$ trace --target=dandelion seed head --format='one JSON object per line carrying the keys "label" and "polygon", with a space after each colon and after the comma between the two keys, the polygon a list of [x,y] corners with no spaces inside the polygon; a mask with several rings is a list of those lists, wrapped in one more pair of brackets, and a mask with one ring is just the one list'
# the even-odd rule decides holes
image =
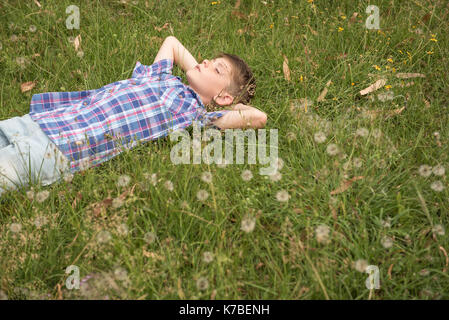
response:
{"label": "dandelion seed head", "polygon": [[432,229],[433,232],[438,235],[443,236],[445,235],[445,230],[444,226],[440,224],[436,224]]}
{"label": "dandelion seed head", "polygon": [[119,267],[114,269],[114,276],[117,280],[121,281],[125,281],[129,280],[127,271],[123,267]]}
{"label": "dandelion seed head", "polygon": [[203,253],[203,260],[205,263],[209,263],[213,261],[214,257],[212,252],[207,251]]}
{"label": "dandelion seed head", "polygon": [[386,220],[382,220],[381,218],[381,223],[383,227],[388,228],[392,227],[391,226],[391,217],[387,217]]}
{"label": "dandelion seed head", "polygon": [[338,154],[339,153],[339,149],[337,145],[335,144],[329,144],[326,149],[326,151],[330,156],[334,156]]}
{"label": "dandelion seed head", "polygon": [[280,172],[276,171],[274,174],[270,175],[269,176],[270,180],[276,182],[281,180],[282,178],[282,174]]}
{"label": "dandelion seed head", "polygon": [[356,131],[356,136],[365,137],[367,137],[369,133],[368,129],[363,127],[362,128],[358,128]]}
{"label": "dandelion seed head", "polygon": [[432,168],[432,170],[433,174],[437,176],[444,176],[445,172],[445,170],[444,166],[440,165],[438,165]]}
{"label": "dandelion seed head", "polygon": [[110,232],[109,232],[105,230],[101,230],[97,235],[97,242],[101,244],[101,243],[105,243],[109,242],[112,238]]}
{"label": "dandelion seed head", "polygon": [[432,167],[431,167],[427,165],[421,165],[418,170],[418,173],[423,177],[429,177],[431,175],[432,171]]}
{"label": "dandelion seed head", "polygon": [[173,183],[169,180],[168,180],[164,183],[164,187],[169,191],[173,191],[174,189]]}
{"label": "dandelion seed head", "polygon": [[36,196],[35,198],[38,203],[42,203],[43,202],[48,198],[50,193],[49,192],[48,190],[43,190],[45,191],[41,191],[37,193],[36,192]]}
{"label": "dandelion seed head", "polygon": [[290,197],[289,193],[285,190],[280,190],[282,191],[278,191],[276,195],[276,199],[280,202],[286,202],[288,201]]}
{"label": "dandelion seed head", "polygon": [[117,231],[120,235],[125,236],[129,233],[129,229],[127,225],[124,223],[123,223],[118,226]]}
{"label": "dandelion seed head", "polygon": [[30,25],[29,27],[29,31],[33,33],[36,32],[37,28],[35,25]]}
{"label": "dandelion seed head", "polygon": [[22,225],[19,223],[12,223],[11,222],[10,227],[11,232],[15,233],[19,233],[22,229]]}
{"label": "dandelion seed head", "polygon": [[252,170],[244,170],[241,175],[241,176],[244,181],[250,181],[252,179],[253,175],[251,171]]}
{"label": "dandelion seed head", "polygon": [[314,138],[315,142],[320,143],[322,143],[326,141],[326,135],[322,132],[320,131],[314,134]]}
{"label": "dandelion seed head", "polygon": [[48,218],[45,216],[39,216],[37,217],[36,217],[34,221],[34,225],[38,228],[40,228],[48,223]]}
{"label": "dandelion seed head", "polygon": [[255,227],[256,221],[256,219],[257,218],[248,216],[241,220],[241,230],[247,233],[249,233],[253,231]]}
{"label": "dandelion seed head", "polygon": [[71,173],[69,173],[64,176],[64,181],[68,183],[70,183],[73,179],[74,175]]}
{"label": "dandelion seed head", "polygon": [[284,163],[283,159],[278,157],[276,160],[277,170],[279,170],[279,171],[283,168],[284,164]]}
{"label": "dandelion seed head", "polygon": [[199,190],[197,193],[197,197],[199,201],[204,201],[209,197],[209,193],[205,190]]}
{"label": "dandelion seed head", "polygon": [[202,277],[198,279],[196,283],[198,289],[202,291],[207,290],[209,287],[209,282],[207,278],[203,277]]}
{"label": "dandelion seed head", "polygon": [[356,168],[361,168],[363,164],[363,163],[362,159],[358,158],[354,158],[353,161],[353,166]]}
{"label": "dandelion seed head", "polygon": [[445,187],[442,182],[438,180],[439,181],[435,181],[431,183],[430,188],[435,191],[438,192],[439,192],[443,191]]}
{"label": "dandelion seed head", "polygon": [[149,232],[145,233],[144,237],[144,241],[148,243],[149,244],[153,243],[157,238],[156,234],[152,232]]}
{"label": "dandelion seed head", "polygon": [[84,57],[84,52],[81,50],[77,52],[77,57],[82,58]]}
{"label": "dandelion seed head", "polygon": [[122,207],[124,203],[124,199],[123,201],[122,199],[118,197],[119,198],[114,198],[112,201],[112,205],[111,203],[112,208],[116,209],[121,207],[121,205]]}
{"label": "dandelion seed head", "polygon": [[368,266],[368,262],[364,259],[359,259],[354,262],[354,268],[358,271],[364,273],[365,273]]}
{"label": "dandelion seed head", "polygon": [[123,175],[119,176],[119,177],[117,181],[117,186],[120,187],[125,187],[130,183],[131,179],[128,175]]}
{"label": "dandelion seed head", "polygon": [[204,182],[209,183],[213,182],[212,181],[212,176],[211,172],[207,171],[205,172],[203,172],[201,178]]}
{"label": "dandelion seed head", "polygon": [[379,139],[382,135],[382,131],[380,129],[376,128],[372,130],[372,136],[377,139]]}
{"label": "dandelion seed head", "polygon": [[381,243],[383,247],[387,249],[392,247],[393,245],[393,239],[387,236],[385,236],[381,239]]}
{"label": "dandelion seed head", "polygon": [[34,198],[34,191],[32,190],[30,190],[26,192],[26,195],[28,199],[32,201]]}
{"label": "dandelion seed head", "polygon": [[326,225],[319,225],[315,230],[315,232],[316,238],[319,243],[328,244],[329,242],[329,236],[330,228]]}

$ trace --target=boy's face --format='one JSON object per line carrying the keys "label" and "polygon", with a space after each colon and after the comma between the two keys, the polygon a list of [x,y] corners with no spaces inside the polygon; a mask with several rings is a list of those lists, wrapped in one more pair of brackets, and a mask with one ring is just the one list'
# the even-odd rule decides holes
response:
{"label": "boy's face", "polygon": [[[210,61],[206,59],[201,63],[186,72],[186,76],[190,86],[201,97],[203,104],[208,104],[213,98],[218,104],[223,105],[230,104],[232,101],[232,97],[226,92],[226,88],[230,85],[232,76],[231,73],[232,71],[230,63],[224,58],[217,58]],[[231,97],[231,101],[229,101],[229,97]]]}

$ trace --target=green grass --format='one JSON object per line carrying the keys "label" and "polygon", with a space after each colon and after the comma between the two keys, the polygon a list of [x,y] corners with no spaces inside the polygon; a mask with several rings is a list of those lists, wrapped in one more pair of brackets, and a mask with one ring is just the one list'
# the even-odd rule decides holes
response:
{"label": "green grass", "polygon": [[[130,77],[137,60],[150,66],[164,37],[174,35],[200,60],[222,51],[240,55],[252,67],[259,87],[252,105],[268,113],[267,129],[279,129],[279,157],[284,160],[281,181],[272,181],[258,174],[259,165],[173,165],[169,159],[172,144],[167,138],[137,146],[94,169],[76,174],[72,182],[62,181],[46,187],[32,185],[36,191],[47,190],[51,193],[43,203],[27,199],[26,188],[4,194],[0,200],[0,290],[11,299],[80,299],[89,298],[134,299],[425,299],[449,299],[448,263],[445,254],[449,249],[448,237],[431,232],[436,224],[448,229],[449,188],[446,176],[421,177],[417,171],[422,164],[448,167],[448,88],[449,8],[445,1],[313,1],[242,1],[239,10],[246,18],[232,14],[235,2],[185,1],[45,1],[40,11],[33,1],[4,0],[0,5],[0,116],[2,120],[28,113],[32,93],[95,89],[112,82]],[[361,259],[379,267],[381,288],[371,292],[364,286],[368,274],[355,270],[354,262]],[[80,268],[80,277],[95,275],[82,290],[67,290],[65,268],[72,264]],[[380,7],[380,31],[365,29],[366,8],[370,3]],[[65,8],[73,3],[80,7],[80,30],[67,30]],[[389,85],[373,93],[374,101],[357,94],[382,76]],[[245,215],[257,216],[255,230],[247,234],[239,229]],[[316,227],[323,224],[330,228],[329,243],[319,243],[315,233]],[[83,58],[78,57],[68,37],[82,36]],[[427,77],[400,81],[393,75],[400,72],[424,73]],[[306,111],[290,110],[303,97],[315,101]],[[362,176],[345,191],[330,196],[345,180]],[[123,194],[124,204],[116,209],[102,201]],[[288,58],[292,81],[286,81],[282,72],[283,54]],[[20,93],[21,82],[38,81],[32,92]],[[334,142],[342,152],[335,156],[328,155],[325,148]],[[278,202],[275,195],[281,190],[289,191],[289,202]],[[379,102],[377,93],[394,92],[394,100]],[[126,174],[132,179],[126,187],[117,186],[117,178]],[[322,103],[315,100],[330,79],[329,91]],[[107,229],[112,239],[99,244],[98,233]],[[313,139],[318,130],[326,133],[326,142],[319,144]],[[200,188],[211,194],[203,203],[195,197]],[[446,188],[437,193],[429,185],[439,179]],[[47,217],[48,223],[38,229],[34,223],[37,216]],[[203,171],[212,172],[212,185],[200,180]],[[344,163],[360,157],[362,166],[348,168]],[[209,286],[200,291],[196,281],[204,276]],[[254,174],[249,182],[241,178],[242,171],[248,169]],[[384,235],[394,240],[390,249],[381,245]],[[203,262],[203,253],[212,251],[214,258],[210,263]],[[151,244],[144,240],[147,231],[158,236]],[[21,223],[22,229],[17,234],[11,231],[11,223]],[[355,135],[358,128],[369,130],[367,138]],[[91,208],[96,203],[105,210],[96,215]],[[148,175],[157,173],[158,183],[153,186]],[[166,180],[173,181],[173,192],[163,187]],[[389,116],[388,112],[406,106],[401,113]],[[367,110],[379,110],[377,117],[368,117]],[[24,68],[17,63],[18,56],[27,59]],[[130,230],[127,234],[119,233],[122,223]],[[350,19],[355,11],[360,13],[353,23]],[[391,227],[381,224],[390,217]],[[157,31],[168,21],[170,27]],[[29,32],[30,25],[36,26],[36,32]],[[174,74],[181,75],[180,69],[175,67]],[[399,85],[413,81],[409,87]]]}

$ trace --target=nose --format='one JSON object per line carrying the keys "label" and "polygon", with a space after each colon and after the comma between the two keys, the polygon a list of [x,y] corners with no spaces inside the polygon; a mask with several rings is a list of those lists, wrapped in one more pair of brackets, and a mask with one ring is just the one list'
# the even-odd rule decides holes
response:
{"label": "nose", "polygon": [[207,67],[209,66],[210,61],[206,59],[204,59],[203,62],[204,66]]}

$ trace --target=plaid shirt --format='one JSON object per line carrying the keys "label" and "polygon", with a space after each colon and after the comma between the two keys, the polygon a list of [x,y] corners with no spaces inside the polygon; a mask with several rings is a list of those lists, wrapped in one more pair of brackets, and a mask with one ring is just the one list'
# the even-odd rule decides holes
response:
{"label": "plaid shirt", "polygon": [[99,89],[83,91],[67,92],[50,92],[33,95],[30,107],[30,115],[70,161],[70,169],[72,173],[91,167],[95,167],[121,153],[126,148],[130,149],[136,145],[138,141],[154,140],[168,135],[173,131],[183,129],[191,125],[196,119],[199,127],[214,127],[210,122],[226,114],[227,110],[212,112],[207,112],[198,95],[188,86],[183,84],[180,78],[172,75],[173,61],[166,58],[149,66],[143,65],[137,61],[131,78],[106,85]]}

